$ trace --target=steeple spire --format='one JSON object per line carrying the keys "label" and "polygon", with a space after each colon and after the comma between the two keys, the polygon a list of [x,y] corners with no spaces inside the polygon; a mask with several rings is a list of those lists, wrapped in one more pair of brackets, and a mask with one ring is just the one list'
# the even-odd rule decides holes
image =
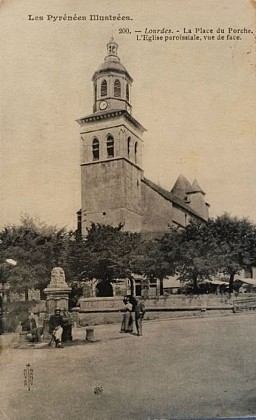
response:
{"label": "steeple spire", "polygon": [[107,44],[106,46],[107,48],[107,56],[105,57],[105,61],[108,61],[110,56],[110,58],[112,61],[114,56],[115,57],[120,61],[119,57],[117,55],[118,45],[114,40],[113,35],[110,40]]}

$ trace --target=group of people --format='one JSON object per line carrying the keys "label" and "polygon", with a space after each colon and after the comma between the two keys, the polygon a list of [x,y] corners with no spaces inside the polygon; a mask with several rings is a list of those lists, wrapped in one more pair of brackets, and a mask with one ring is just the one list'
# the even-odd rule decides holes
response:
{"label": "group of people", "polygon": [[120,333],[133,333],[134,321],[136,328],[137,332],[137,336],[142,336],[142,321],[145,314],[145,305],[141,297],[139,296],[135,298],[131,295],[128,295],[123,298],[124,307],[121,311],[123,314]]}
{"label": "group of people", "polygon": [[[142,336],[142,322],[145,312],[145,304],[140,296],[135,298],[131,295],[126,295],[123,300],[124,306],[122,310],[123,316],[121,327],[121,333],[133,333],[134,323],[136,327],[137,333],[138,336]],[[62,315],[60,309],[55,309],[54,314],[50,316],[49,321],[49,332],[51,335],[51,340],[49,343],[49,347],[54,342],[56,348],[63,348],[62,341],[63,333],[65,325],[64,319]],[[42,328],[38,328],[38,321],[36,317],[32,311],[29,311],[29,315],[28,320],[29,324],[28,333],[28,337],[29,341],[37,342],[41,341]]]}

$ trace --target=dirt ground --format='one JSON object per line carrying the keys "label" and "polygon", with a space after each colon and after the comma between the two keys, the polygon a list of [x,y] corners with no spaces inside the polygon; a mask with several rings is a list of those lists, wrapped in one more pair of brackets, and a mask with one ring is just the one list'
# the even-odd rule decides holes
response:
{"label": "dirt ground", "polygon": [[[91,420],[140,420],[189,419],[250,416],[256,415],[256,314],[247,314],[217,316],[188,319],[176,319],[144,322],[142,337],[119,333],[119,325],[95,326],[95,343],[84,344],[82,340],[85,335],[85,329],[76,329],[74,333],[75,343],[62,349],[48,348],[8,349],[1,352],[0,361],[0,420],[7,420],[86,419]],[[23,370],[29,362],[34,370],[34,382],[30,391],[24,385]]]}

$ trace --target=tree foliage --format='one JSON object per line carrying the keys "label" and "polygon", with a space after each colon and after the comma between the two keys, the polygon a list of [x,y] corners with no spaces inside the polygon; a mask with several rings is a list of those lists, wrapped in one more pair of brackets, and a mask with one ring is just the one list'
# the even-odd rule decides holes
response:
{"label": "tree foliage", "polygon": [[162,249],[165,259],[175,267],[175,271],[182,280],[191,282],[195,292],[198,287],[198,281],[209,279],[218,273],[229,274],[230,282],[230,291],[233,291],[234,276],[239,273],[241,269],[249,268],[256,264],[256,226],[246,219],[239,219],[225,214],[214,219],[210,219],[207,223],[193,220],[183,229],[173,229],[162,237]]}
{"label": "tree foliage", "polygon": [[179,278],[184,281],[190,281],[195,292],[198,288],[198,282],[211,277],[217,272],[218,268],[219,260],[216,253],[217,247],[217,242],[212,227],[212,223],[211,221],[207,223],[192,220],[184,230],[172,228],[170,232],[164,235],[161,242],[162,246],[161,248],[166,260],[174,269]]}
{"label": "tree foliage", "polygon": [[[1,265],[1,281],[6,283],[7,279],[11,284],[13,291],[27,293],[28,289],[33,288],[37,288],[42,291],[50,281],[50,273],[53,267],[59,265],[65,265],[69,235],[64,228],[60,229],[56,227],[46,225],[42,223],[36,223],[30,216],[24,216],[21,220],[21,224],[17,226],[13,225],[6,226],[0,233],[0,252],[2,264]],[[7,258],[12,258],[18,262],[17,266],[11,269],[2,262]]]}
{"label": "tree foliage", "polygon": [[224,215],[217,217],[214,222],[214,227],[215,235],[217,240],[220,265],[219,269],[225,274],[229,275],[230,286],[230,290],[233,291],[233,284],[235,275],[239,273],[241,269],[245,269],[250,268],[254,265],[256,265],[256,226],[247,219],[246,218],[240,219],[236,217],[232,217],[225,213]]}
{"label": "tree foliage", "polygon": [[108,225],[95,224],[93,223],[89,229],[86,238],[79,242],[71,245],[70,250],[69,261],[72,273],[77,278],[97,279],[109,282],[116,278],[125,278],[131,276],[131,257],[140,242],[140,234],[127,232],[122,231],[122,225],[115,227]]}
{"label": "tree foliage", "polygon": [[[103,284],[109,284],[114,279],[131,278],[134,274],[138,274],[149,280],[159,279],[161,285],[165,277],[176,274],[182,280],[191,284],[196,292],[200,282],[214,276],[219,272],[229,275],[231,292],[235,276],[240,270],[256,266],[256,226],[246,219],[239,219],[225,214],[207,222],[192,221],[183,229],[172,228],[159,239],[146,239],[140,234],[123,231],[123,225],[115,227],[108,225],[94,224],[88,229],[87,236],[77,241],[73,233],[63,229],[37,222],[28,216],[23,217],[20,224],[7,226],[0,231],[0,256],[1,260],[0,269],[1,282],[10,281],[12,290],[19,292],[26,292],[30,288],[44,289],[50,281],[50,274],[53,266],[62,266],[66,274],[67,280],[75,282],[99,280]],[[11,269],[3,263],[6,258],[17,260],[18,264]]]}

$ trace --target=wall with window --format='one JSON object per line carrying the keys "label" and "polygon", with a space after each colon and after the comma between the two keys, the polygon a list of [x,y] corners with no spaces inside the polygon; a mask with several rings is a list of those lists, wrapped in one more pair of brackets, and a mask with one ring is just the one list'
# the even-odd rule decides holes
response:
{"label": "wall with window", "polygon": [[92,130],[88,133],[81,133],[81,163],[96,162],[94,161],[109,159],[116,157],[124,157],[141,168],[142,164],[142,143],[140,139],[124,125],[119,125],[113,128],[113,121],[111,126],[102,129],[100,124],[94,125],[100,128]]}
{"label": "wall with window", "polygon": [[90,133],[81,134],[81,163],[95,162],[99,160],[109,159],[115,157],[120,156],[121,149],[120,142],[120,128],[118,127],[115,128],[111,127],[110,129],[96,130]]}
{"label": "wall with window", "polygon": [[184,210],[177,206],[173,205],[173,222],[174,224],[179,226],[184,227],[188,225],[192,218],[192,215]]}
{"label": "wall with window", "polygon": [[130,100],[130,88],[129,84],[124,76],[116,75],[111,73],[105,76],[97,78],[99,79],[95,82],[95,88],[97,92],[96,98],[99,99],[107,97],[112,97],[121,98],[129,102]]}

